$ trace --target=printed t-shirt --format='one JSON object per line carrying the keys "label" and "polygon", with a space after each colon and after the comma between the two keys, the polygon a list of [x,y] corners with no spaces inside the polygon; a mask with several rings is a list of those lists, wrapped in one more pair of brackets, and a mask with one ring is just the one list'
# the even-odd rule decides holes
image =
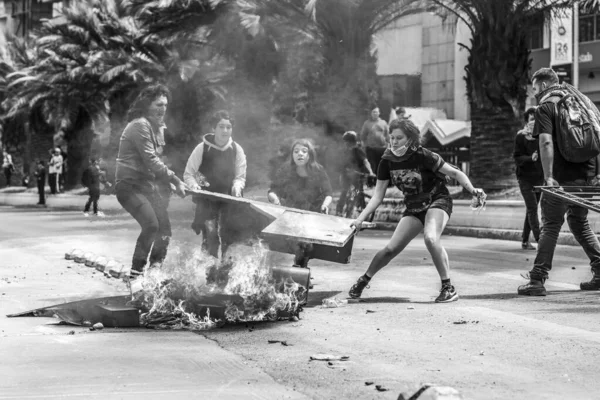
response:
{"label": "printed t-shirt", "polygon": [[437,154],[420,146],[412,155],[406,159],[401,161],[393,161],[385,156],[390,153],[387,151],[379,165],[377,175],[377,180],[390,180],[393,185],[403,192],[407,212],[416,213],[426,210],[434,199],[438,196],[449,196],[449,192],[445,185],[445,177],[439,173],[439,169],[445,164],[444,160]]}

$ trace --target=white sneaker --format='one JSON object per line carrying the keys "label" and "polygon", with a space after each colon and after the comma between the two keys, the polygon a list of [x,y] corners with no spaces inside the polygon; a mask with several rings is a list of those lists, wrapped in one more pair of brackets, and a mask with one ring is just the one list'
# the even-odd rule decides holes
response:
{"label": "white sneaker", "polygon": [[95,215],[98,217],[103,218],[105,217],[105,215],[102,211],[98,211]]}
{"label": "white sneaker", "polygon": [[84,217],[89,217],[89,212],[83,212]]}

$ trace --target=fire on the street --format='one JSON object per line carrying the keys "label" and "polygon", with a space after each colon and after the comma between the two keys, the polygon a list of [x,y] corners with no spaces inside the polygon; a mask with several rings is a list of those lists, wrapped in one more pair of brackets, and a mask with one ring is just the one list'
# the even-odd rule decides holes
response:
{"label": "fire on the street", "polygon": [[222,261],[218,261],[200,249],[188,249],[181,245],[173,243],[169,255],[161,268],[147,271],[140,283],[133,286],[141,289],[134,291],[132,304],[142,310],[140,322],[144,326],[161,329],[178,329],[201,330],[213,328],[226,323],[286,319],[298,315],[307,295],[308,270],[299,276],[306,276],[306,282],[296,282],[290,274],[281,273],[282,268],[274,268],[269,262],[267,249],[258,241],[251,246],[237,245],[230,247]]}

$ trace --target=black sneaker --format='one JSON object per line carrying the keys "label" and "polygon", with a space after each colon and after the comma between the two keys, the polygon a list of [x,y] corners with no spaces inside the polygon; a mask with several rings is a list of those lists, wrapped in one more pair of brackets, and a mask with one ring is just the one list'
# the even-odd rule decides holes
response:
{"label": "black sneaker", "polygon": [[369,281],[368,281],[363,277],[365,276],[361,276],[357,281],[351,288],[349,291],[349,296],[352,298],[360,298],[364,289],[369,287],[368,285]]}
{"label": "black sneaker", "polygon": [[435,300],[436,303],[443,303],[457,301],[459,297],[457,292],[454,287],[454,286],[446,284],[447,285],[443,285],[439,295]]}
{"label": "black sneaker", "polygon": [[522,285],[518,287],[518,295],[541,296],[546,296],[546,290],[542,281],[531,279],[529,283]]}
{"label": "black sneaker", "polygon": [[580,285],[580,289],[586,291],[600,290],[600,276],[598,276],[594,275],[590,281],[586,282],[581,282]]}

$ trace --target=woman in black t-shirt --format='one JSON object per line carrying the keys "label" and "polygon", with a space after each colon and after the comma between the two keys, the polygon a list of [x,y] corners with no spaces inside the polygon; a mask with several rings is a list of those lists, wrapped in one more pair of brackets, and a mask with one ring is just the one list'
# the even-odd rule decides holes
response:
{"label": "woman in black t-shirt", "polygon": [[375,255],[367,271],[348,292],[351,298],[359,298],[373,276],[393,259],[423,230],[425,243],[442,281],[442,289],[435,302],[450,302],[458,299],[458,295],[450,280],[448,255],[439,240],[452,212],[452,200],[445,185],[446,177],[454,178],[467,190],[475,196],[485,196],[482,189],[475,189],[465,174],[456,168],[448,164],[438,155],[420,146],[420,131],[409,119],[397,119],[390,124],[390,146],[384,154],[378,168],[377,181],[374,194],[367,206],[351,225],[359,231],[362,224],[369,214],[375,211],[382,201],[390,181],[403,192],[406,209],[389,243]]}
{"label": "woman in black t-shirt", "polygon": [[[306,139],[298,139],[292,145],[289,163],[283,165],[275,175],[268,196],[269,201],[274,204],[316,212],[328,213],[329,206],[332,201],[332,190],[329,178],[323,167],[317,162],[315,149],[312,143]],[[294,266],[306,268],[310,258],[311,246],[301,242],[297,251]]]}

